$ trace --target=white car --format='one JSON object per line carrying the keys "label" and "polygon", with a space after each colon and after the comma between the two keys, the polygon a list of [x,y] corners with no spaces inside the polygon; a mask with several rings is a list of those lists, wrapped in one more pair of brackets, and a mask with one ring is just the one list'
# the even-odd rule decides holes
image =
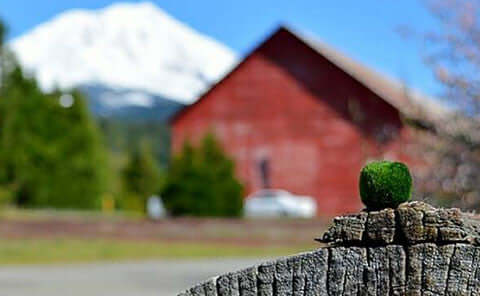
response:
{"label": "white car", "polygon": [[160,197],[155,195],[153,195],[148,198],[146,206],[147,210],[148,217],[154,220],[158,220],[166,217],[166,210],[162,201]]}
{"label": "white car", "polygon": [[269,217],[288,217],[311,218],[316,216],[317,206],[314,198],[307,196],[298,196],[284,190],[280,190],[264,189],[256,192],[248,196],[244,202],[244,213],[246,217],[254,217],[258,218]]}

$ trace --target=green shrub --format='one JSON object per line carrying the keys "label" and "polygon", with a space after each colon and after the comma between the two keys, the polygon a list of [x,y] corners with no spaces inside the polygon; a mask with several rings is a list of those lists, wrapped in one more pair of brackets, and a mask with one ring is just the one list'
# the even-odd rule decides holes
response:
{"label": "green shrub", "polygon": [[243,187],[234,174],[234,163],[231,159],[227,157],[215,138],[212,134],[208,134],[203,140],[199,147],[193,147],[189,143],[185,143],[181,153],[175,156],[170,166],[165,187],[162,196],[166,207],[170,214],[177,216],[181,215],[202,216],[222,216],[227,217],[240,216],[242,212],[243,200]]}
{"label": "green shrub", "polygon": [[12,204],[14,200],[14,196],[13,191],[8,188],[4,187],[0,187],[0,209],[8,206],[12,205]]}
{"label": "green shrub", "polygon": [[362,170],[360,176],[360,193],[362,201],[370,210],[376,210],[386,208],[396,208],[399,204],[409,200],[412,192],[412,178],[407,166],[401,162],[380,161],[367,164]]}
{"label": "green shrub", "polygon": [[125,210],[139,212],[145,212],[147,200],[151,196],[159,193],[163,184],[162,183],[164,179],[161,171],[152,153],[150,144],[148,142],[144,142],[130,153],[129,161],[122,171],[123,191],[122,198],[120,201],[121,208]]}

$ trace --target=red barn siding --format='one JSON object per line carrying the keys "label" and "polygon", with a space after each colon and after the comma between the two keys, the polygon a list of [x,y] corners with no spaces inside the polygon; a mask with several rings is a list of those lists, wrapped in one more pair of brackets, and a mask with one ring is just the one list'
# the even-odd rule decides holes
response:
{"label": "red barn siding", "polygon": [[[398,110],[302,42],[288,31],[280,30],[244,60],[238,67],[197,102],[180,113],[172,124],[173,150],[177,152],[185,139],[197,140],[210,130],[214,131],[227,151],[236,161],[238,174],[247,186],[248,193],[261,189],[261,178],[257,163],[263,158],[269,158],[271,187],[289,190],[294,193],[314,196],[318,201],[319,214],[330,215],[357,210],[361,207],[357,188],[359,171],[367,159],[385,154],[392,158],[401,158],[402,140],[407,132],[402,124]],[[378,137],[384,127],[396,131],[400,134],[399,140],[378,143]],[[361,110],[361,115],[354,110]]]}

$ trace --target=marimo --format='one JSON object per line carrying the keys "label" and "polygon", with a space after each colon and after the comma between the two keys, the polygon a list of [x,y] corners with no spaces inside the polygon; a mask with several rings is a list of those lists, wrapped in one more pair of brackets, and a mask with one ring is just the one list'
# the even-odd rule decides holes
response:
{"label": "marimo", "polygon": [[376,210],[386,208],[395,208],[400,204],[409,200],[410,200],[412,192],[412,178],[408,168],[405,164],[398,162],[380,161],[378,162],[373,162],[365,166],[361,171],[359,185],[362,202],[367,206],[367,209]]}

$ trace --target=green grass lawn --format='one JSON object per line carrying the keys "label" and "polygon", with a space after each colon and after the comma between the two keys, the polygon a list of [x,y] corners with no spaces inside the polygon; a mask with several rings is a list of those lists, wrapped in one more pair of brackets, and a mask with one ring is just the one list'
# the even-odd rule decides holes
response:
{"label": "green grass lawn", "polygon": [[68,263],[103,261],[138,260],[155,259],[174,259],[228,257],[271,257],[292,254],[313,249],[312,245],[294,247],[290,246],[236,246],[228,244],[210,243],[196,243],[140,242],[116,240],[96,239],[91,240],[77,239],[0,239],[0,264],[35,264]]}
{"label": "green grass lawn", "polygon": [[106,213],[83,211],[34,210],[6,208],[0,211],[0,247],[0,264],[38,264],[133,260],[238,257],[275,257],[292,254],[313,249],[319,245],[313,241],[325,227],[323,220],[299,220],[285,219],[269,220],[197,218],[190,217],[178,219],[169,219],[153,222],[129,213]]}

